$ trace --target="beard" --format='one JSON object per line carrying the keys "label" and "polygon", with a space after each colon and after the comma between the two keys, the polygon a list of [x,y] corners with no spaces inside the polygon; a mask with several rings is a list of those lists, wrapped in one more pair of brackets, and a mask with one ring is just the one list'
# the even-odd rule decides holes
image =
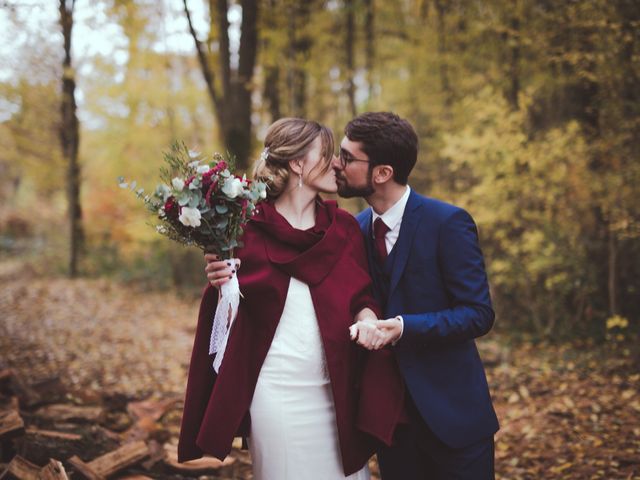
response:
{"label": "beard", "polygon": [[367,177],[367,182],[365,186],[357,187],[348,184],[346,180],[336,175],[336,179],[338,187],[338,195],[343,198],[367,197],[373,194],[375,190],[372,183],[372,176],[370,171]]}

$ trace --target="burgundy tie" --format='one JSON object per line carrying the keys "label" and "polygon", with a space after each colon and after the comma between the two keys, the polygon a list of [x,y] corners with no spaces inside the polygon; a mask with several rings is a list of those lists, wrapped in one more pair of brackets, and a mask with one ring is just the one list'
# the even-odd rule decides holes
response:
{"label": "burgundy tie", "polygon": [[390,229],[384,222],[380,216],[374,221],[374,239],[376,251],[378,255],[378,259],[381,265],[383,265],[387,257],[387,252],[385,240],[385,235]]}

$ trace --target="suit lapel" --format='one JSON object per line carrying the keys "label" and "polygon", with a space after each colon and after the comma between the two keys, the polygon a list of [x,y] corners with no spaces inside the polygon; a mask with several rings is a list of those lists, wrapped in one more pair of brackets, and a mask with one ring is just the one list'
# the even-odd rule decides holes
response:
{"label": "suit lapel", "polygon": [[371,266],[371,261],[373,261],[372,246],[372,230],[371,221],[372,217],[371,208],[368,208],[359,220],[360,226],[363,233],[365,237],[365,243],[367,254],[367,258]]}
{"label": "suit lapel", "polygon": [[409,255],[411,246],[419,220],[419,211],[421,203],[417,194],[412,190],[408,199],[402,219],[399,235],[393,250],[395,250],[392,269],[389,293],[389,297],[392,295],[396,287],[405,268]]}

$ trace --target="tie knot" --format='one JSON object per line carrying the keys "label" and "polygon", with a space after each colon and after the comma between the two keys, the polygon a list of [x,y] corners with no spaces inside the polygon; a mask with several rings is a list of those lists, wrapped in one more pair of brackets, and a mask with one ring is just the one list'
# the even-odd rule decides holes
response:
{"label": "tie knot", "polygon": [[381,217],[378,217],[374,222],[374,235],[376,239],[383,238],[390,229],[384,222]]}

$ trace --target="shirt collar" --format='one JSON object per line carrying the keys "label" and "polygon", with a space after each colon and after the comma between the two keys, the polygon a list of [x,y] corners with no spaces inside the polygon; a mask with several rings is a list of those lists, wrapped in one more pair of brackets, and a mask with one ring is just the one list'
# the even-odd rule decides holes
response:
{"label": "shirt collar", "polygon": [[372,213],[372,224],[379,216],[391,231],[401,222],[404,212],[411,190],[408,184],[405,192],[402,196],[396,203],[381,215],[377,214],[373,208],[371,209]]}

